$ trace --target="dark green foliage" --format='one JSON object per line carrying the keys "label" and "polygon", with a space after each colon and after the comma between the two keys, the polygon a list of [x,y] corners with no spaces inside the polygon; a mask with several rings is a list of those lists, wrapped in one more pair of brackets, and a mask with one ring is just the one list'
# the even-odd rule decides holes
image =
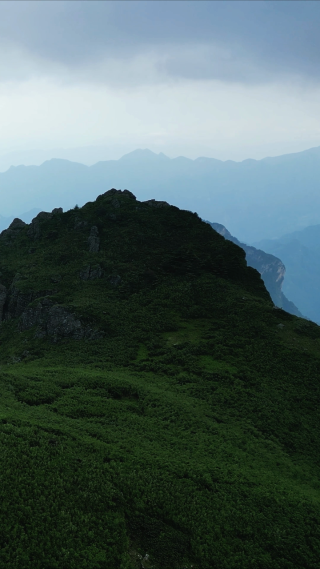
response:
{"label": "dark green foliage", "polygon": [[[106,193],[95,202],[41,222],[39,237],[33,238],[25,228],[14,236],[0,237],[0,266],[2,283],[9,288],[16,274],[14,286],[30,308],[49,298],[77,316],[84,326],[94,326],[105,334],[91,341],[37,336],[37,326],[21,331],[19,315],[4,322],[0,329],[0,474],[1,480],[0,565],[9,569],[97,568],[212,569],[318,569],[320,554],[320,382],[320,338],[318,326],[275,309],[256,270],[246,268],[243,250],[224,240],[194,214],[171,207],[153,207],[137,202],[129,194]],[[100,252],[89,253],[88,239],[92,225],[99,228]],[[80,274],[96,275],[85,279]]]}

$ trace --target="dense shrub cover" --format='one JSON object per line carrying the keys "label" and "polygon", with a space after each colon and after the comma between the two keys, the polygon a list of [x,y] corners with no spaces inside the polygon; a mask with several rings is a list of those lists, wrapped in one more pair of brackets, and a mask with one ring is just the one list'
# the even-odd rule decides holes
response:
{"label": "dense shrub cover", "polygon": [[[153,207],[136,201],[129,193],[108,193],[83,207],[43,220],[35,238],[28,227],[0,237],[0,277],[9,294],[4,314],[10,315],[9,305],[12,294],[32,297],[31,306],[46,298],[78,316],[82,324],[102,332],[93,339],[77,340],[38,335],[36,326],[21,331],[20,316],[8,318],[0,326],[0,461],[1,465],[0,566],[10,569],[94,569],[98,568],[213,569],[318,569],[320,556],[320,383],[320,336],[318,326],[275,309],[257,271],[246,267],[243,250],[225,240],[194,214],[171,207]],[[97,226],[100,243],[99,251],[89,252],[88,240],[92,226]],[[94,279],[82,276],[89,266]]]}

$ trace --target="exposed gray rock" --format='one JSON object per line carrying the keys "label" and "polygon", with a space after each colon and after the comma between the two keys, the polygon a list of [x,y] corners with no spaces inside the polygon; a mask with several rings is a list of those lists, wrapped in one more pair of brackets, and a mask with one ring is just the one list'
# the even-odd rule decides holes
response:
{"label": "exposed gray rock", "polygon": [[75,217],[74,228],[77,229],[81,229],[85,228],[88,224],[88,222],[84,220],[82,220],[77,216]]}
{"label": "exposed gray rock", "polygon": [[4,242],[6,245],[10,245],[14,239],[19,233],[27,224],[24,223],[21,219],[17,218],[15,218],[12,222],[9,227],[1,232],[1,237],[4,238]]}
{"label": "exposed gray rock", "polygon": [[18,218],[15,218],[9,226],[8,230],[9,229],[14,230],[19,230],[25,227],[26,227],[27,224],[25,222]]}
{"label": "exposed gray rock", "polygon": [[158,201],[154,199],[150,199],[152,200],[148,200],[141,203],[143,203],[151,207],[160,208],[166,207],[170,207],[170,203],[169,205],[166,201]]}
{"label": "exposed gray rock", "polygon": [[51,219],[53,214],[48,212],[40,211],[37,215],[32,221],[33,222],[35,220],[41,221]]}
{"label": "exposed gray rock", "polygon": [[120,196],[122,195],[133,199],[136,200],[136,196],[133,193],[126,189],[122,191],[121,189],[118,190],[114,188],[112,188],[100,196],[98,197],[108,197],[112,198],[112,197],[117,195]]}
{"label": "exposed gray rock", "polygon": [[92,265],[88,265],[88,266],[81,270],[79,274],[80,278],[80,279],[84,280],[84,281],[97,279],[102,277],[103,275],[103,270],[100,265],[96,265],[93,267],[90,266]]}
{"label": "exposed gray rock", "polygon": [[18,281],[22,279],[21,273],[17,273],[14,278],[10,287],[8,294],[8,302],[6,306],[4,306],[3,317],[4,320],[9,320],[20,316],[29,303],[33,301],[35,296],[35,293],[31,291],[29,292],[21,292],[17,285]]}
{"label": "exposed gray rock", "polygon": [[53,215],[58,214],[62,214],[63,212],[63,208],[59,207],[61,208],[54,208],[52,211],[52,213]]}
{"label": "exposed gray rock", "polygon": [[286,298],[281,289],[285,274],[285,267],[282,261],[278,258],[254,247],[241,243],[236,237],[232,236],[228,230],[222,225],[218,223],[207,222],[211,227],[226,239],[233,242],[244,250],[246,254],[246,259],[248,266],[255,268],[259,272],[270,295],[272,300],[277,307],[282,308],[286,311],[297,316],[302,316],[297,307],[290,301]]}
{"label": "exposed gray rock", "polygon": [[77,340],[85,338],[92,340],[103,337],[103,332],[89,326],[85,326],[77,316],[58,304],[54,304],[50,298],[43,298],[32,306],[28,306],[21,315],[19,325],[20,332],[36,327],[35,336],[37,338],[49,337],[56,341],[64,338],[68,338]]}
{"label": "exposed gray rock", "polygon": [[122,192],[123,196],[124,194],[125,196],[130,198],[136,200],[136,197],[133,193],[126,189],[125,188]]}
{"label": "exposed gray rock", "polygon": [[29,237],[36,239],[39,239],[41,235],[41,222],[52,218],[54,214],[52,213],[42,211],[42,212],[37,213],[39,214],[34,218],[33,218],[27,233]]}
{"label": "exposed gray rock", "polygon": [[23,276],[19,273],[17,273],[14,278],[8,291],[4,290],[0,288],[0,306],[1,304],[1,292],[3,295],[3,299],[6,291],[6,298],[4,300],[2,308],[2,320],[9,320],[20,317],[27,307],[32,302],[37,298],[46,296],[56,294],[57,290],[32,291],[22,292],[19,286],[19,281],[23,280]]}
{"label": "exposed gray rock", "polygon": [[95,253],[99,251],[100,241],[100,239],[98,235],[98,229],[95,225],[91,227],[90,235],[88,239],[89,247],[89,252]]}

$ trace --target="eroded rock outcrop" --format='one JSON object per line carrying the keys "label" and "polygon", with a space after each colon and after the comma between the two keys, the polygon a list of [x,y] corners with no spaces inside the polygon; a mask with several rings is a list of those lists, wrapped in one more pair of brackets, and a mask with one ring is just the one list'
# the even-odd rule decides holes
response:
{"label": "eroded rock outcrop", "polygon": [[16,218],[15,218],[9,226],[9,227],[1,232],[1,238],[4,239],[4,244],[8,245],[12,244],[17,235],[19,235],[20,231],[25,227],[28,225],[21,220],[22,219]]}
{"label": "eroded rock outcrop", "polygon": [[36,301],[25,309],[21,315],[19,323],[19,330],[23,331],[35,328],[35,338],[50,337],[54,342],[64,338],[79,340],[85,338],[91,340],[98,339],[103,336],[103,332],[84,324],[76,314],[72,313],[66,308],[54,303],[51,299],[46,297]]}
{"label": "eroded rock outcrop", "polygon": [[92,226],[90,232],[90,234],[88,240],[89,248],[89,252],[93,253],[97,253],[99,251],[100,243],[98,228],[97,226]]}
{"label": "eroded rock outcrop", "polygon": [[157,208],[170,207],[170,203],[169,205],[166,201],[158,201],[154,199],[150,199],[152,200],[148,200],[143,202],[141,202],[151,207]]}
{"label": "eroded rock outcrop", "polygon": [[102,277],[103,275],[103,270],[100,265],[96,265],[92,267],[91,265],[88,265],[81,270],[79,274],[81,280],[87,281],[88,280],[94,280]]}
{"label": "eroded rock outcrop", "polygon": [[7,297],[7,301],[3,308],[3,319],[8,320],[19,317],[27,306],[33,301],[35,297],[35,293],[31,291],[27,292],[22,292],[18,285],[18,281],[22,280],[22,275],[19,273],[17,273],[14,278],[8,292]]}
{"label": "eroded rock outcrop", "polygon": [[50,219],[55,215],[63,213],[63,209],[61,208],[54,208],[51,213],[42,211],[43,212],[39,212],[35,218],[33,218],[28,230],[28,233],[27,233],[29,237],[35,239],[39,239],[41,235],[41,226],[43,221],[46,221]]}

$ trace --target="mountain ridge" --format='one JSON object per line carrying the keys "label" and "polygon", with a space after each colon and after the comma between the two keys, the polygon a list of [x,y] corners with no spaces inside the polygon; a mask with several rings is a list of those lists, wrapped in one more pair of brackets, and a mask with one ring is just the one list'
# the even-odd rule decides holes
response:
{"label": "mountain ridge", "polygon": [[302,230],[284,235],[276,240],[265,240],[258,243],[256,245],[273,254],[279,255],[283,258],[287,268],[287,276],[284,285],[285,292],[300,306],[307,317],[318,323],[320,322],[320,309],[319,298],[320,276],[319,249],[320,251],[320,225],[313,225]]}
{"label": "mountain ridge", "polygon": [[41,166],[10,169],[0,175],[0,189],[7,195],[6,210],[2,210],[2,215],[20,214],[15,207],[18,202],[21,212],[34,208],[51,209],[58,203],[68,209],[94,198],[92,188],[101,193],[108,187],[115,186],[122,188],[130,187],[141,201],[152,198],[151,187],[160,200],[171,202],[180,208],[198,212],[201,217],[217,219],[243,242],[251,243],[264,238],[273,238],[312,224],[320,223],[320,201],[318,189],[318,181],[320,174],[320,160],[317,149],[259,161],[224,162],[213,159],[192,160],[182,157],[173,159],[144,150],[131,152],[118,160],[102,161],[90,167],[60,159],[45,162]]}
{"label": "mountain ridge", "polygon": [[303,317],[301,313],[294,303],[289,300],[282,291],[282,287],[285,275],[286,269],[283,263],[279,258],[260,249],[240,242],[236,237],[232,236],[228,230],[222,224],[206,221],[209,225],[221,235],[234,243],[240,247],[245,251],[248,266],[258,270],[271,297],[274,303],[278,308],[282,308],[291,314],[301,317]]}
{"label": "mountain ridge", "polygon": [[117,569],[192,569],[250,569],[256,566],[266,569],[316,569],[320,548],[320,452],[319,384],[320,362],[320,328],[314,324],[275,308],[257,270],[247,266],[243,249],[222,237],[195,214],[154,199],[141,202],[128,190],[111,189],[86,204],[63,213],[61,208],[39,213],[29,226],[16,219],[0,237],[1,299],[3,320],[0,326],[0,462],[4,500],[0,516],[0,533],[6,546],[0,549],[0,564],[9,569],[20,569],[50,569],[55,566],[76,569],[111,567]]}

